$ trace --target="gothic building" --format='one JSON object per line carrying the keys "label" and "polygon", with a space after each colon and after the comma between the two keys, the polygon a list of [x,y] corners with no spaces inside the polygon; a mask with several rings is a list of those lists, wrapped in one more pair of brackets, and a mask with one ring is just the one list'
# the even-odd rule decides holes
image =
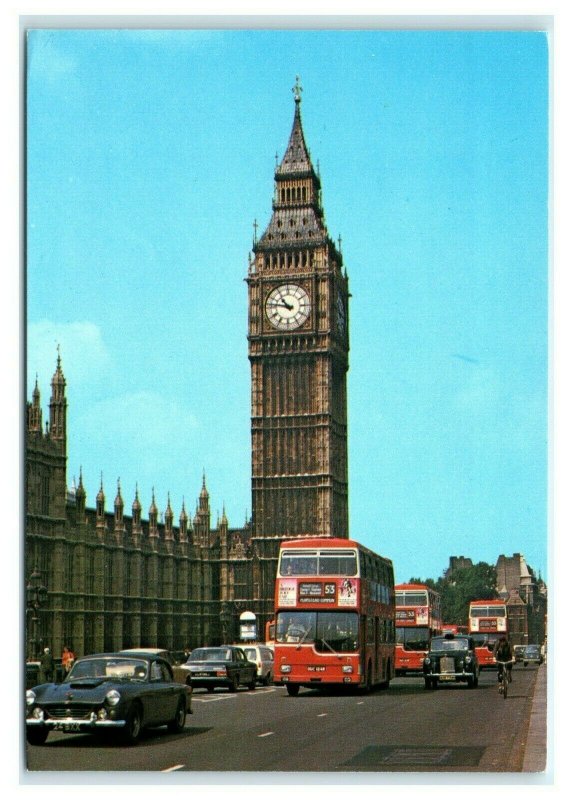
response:
{"label": "gothic building", "polygon": [[301,88],[296,79],[294,120],[286,152],[276,169],[272,217],[262,237],[254,243],[248,278],[249,352],[252,374],[252,519],[239,528],[230,528],[224,511],[213,527],[205,476],[193,519],[189,519],[184,502],[176,525],[169,495],[160,520],[154,491],[145,520],[136,486],[130,513],[126,513],[121,484],[118,479],[112,509],[107,511],[103,477],[93,507],[88,506],[81,470],[77,487],[67,488],[67,414],[66,385],[59,352],[52,382],[48,421],[44,430],[38,382],[27,406],[25,456],[25,579],[47,588],[46,604],[30,611],[27,630],[29,653],[48,643],[56,654],[68,643],[79,654],[137,646],[154,646],[175,649],[215,643],[238,636],[238,614],[245,609],[256,612],[259,636],[273,613],[274,581],[279,542],[286,537],[348,536],[346,374],[348,367],[348,284],[340,251],[329,237],[324,220],[320,177],[312,165],[303,132],[300,112]]}

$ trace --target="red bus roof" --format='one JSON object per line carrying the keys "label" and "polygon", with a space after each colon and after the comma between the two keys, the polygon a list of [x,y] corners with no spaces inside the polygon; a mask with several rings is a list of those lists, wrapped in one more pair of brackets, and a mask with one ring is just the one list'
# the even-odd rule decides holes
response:
{"label": "red bus roof", "polygon": [[395,585],[395,590],[426,590],[429,588],[426,584],[407,583]]}
{"label": "red bus roof", "polygon": [[482,599],[478,600],[474,600],[470,601],[470,605],[478,604],[479,605],[487,605],[485,604],[494,605],[506,605],[506,601],[502,599]]}
{"label": "red bus roof", "polygon": [[354,547],[365,553],[369,554],[388,563],[393,568],[392,562],[389,557],[380,555],[356,541],[351,539],[328,537],[311,537],[307,538],[301,537],[302,538],[283,540],[280,545],[280,551],[284,550],[306,548],[343,548]]}
{"label": "red bus roof", "polygon": [[281,549],[312,547],[316,548],[321,547],[360,547],[366,549],[356,541],[349,539],[322,537],[324,538],[315,537],[313,538],[306,538],[283,540],[281,543]]}

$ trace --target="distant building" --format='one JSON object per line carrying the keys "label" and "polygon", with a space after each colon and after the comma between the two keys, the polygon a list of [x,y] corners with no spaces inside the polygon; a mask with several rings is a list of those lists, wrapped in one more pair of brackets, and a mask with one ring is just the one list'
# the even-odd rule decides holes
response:
{"label": "distant building", "polygon": [[522,554],[514,552],[513,556],[499,555],[496,566],[497,576],[497,589],[499,596],[507,600],[510,632],[511,644],[544,643],[545,635],[547,607],[547,588],[544,582],[535,576],[533,571]]}
{"label": "distant building", "polygon": [[458,570],[465,569],[469,568],[473,566],[472,560],[463,556],[450,556],[449,561],[449,565],[447,569],[444,574],[445,578],[449,579],[453,573]]}

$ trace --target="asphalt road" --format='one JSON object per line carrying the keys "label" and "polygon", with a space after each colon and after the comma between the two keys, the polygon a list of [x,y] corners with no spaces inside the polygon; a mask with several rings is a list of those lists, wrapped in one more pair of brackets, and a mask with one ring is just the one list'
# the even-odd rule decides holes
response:
{"label": "asphalt road", "polygon": [[394,679],[388,691],[378,690],[370,694],[328,693],[304,690],[296,697],[289,697],[283,688],[259,687],[253,692],[242,688],[235,695],[219,689],[213,695],[197,689],[193,697],[193,714],[188,716],[185,731],[179,735],[169,734],[166,729],[145,732],[136,747],[126,747],[85,734],[50,733],[45,746],[26,746],[27,768],[32,771],[146,771],[169,772],[191,771],[240,772],[274,771],[287,772],[516,772],[521,771],[537,667],[516,666],[507,701],[498,695],[495,671],[482,671],[478,688],[471,690],[464,684],[449,684],[427,692],[420,677]]}

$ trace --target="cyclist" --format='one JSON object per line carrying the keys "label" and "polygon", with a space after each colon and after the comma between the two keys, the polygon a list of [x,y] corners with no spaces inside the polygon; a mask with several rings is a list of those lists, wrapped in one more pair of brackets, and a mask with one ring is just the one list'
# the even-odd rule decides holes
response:
{"label": "cyclist", "polygon": [[494,648],[494,655],[496,659],[498,670],[498,681],[500,684],[502,680],[503,662],[507,663],[508,677],[508,682],[512,682],[512,676],[511,672],[512,668],[512,664],[507,662],[512,662],[513,658],[513,649],[511,645],[508,641],[505,636],[502,636],[496,644]]}

